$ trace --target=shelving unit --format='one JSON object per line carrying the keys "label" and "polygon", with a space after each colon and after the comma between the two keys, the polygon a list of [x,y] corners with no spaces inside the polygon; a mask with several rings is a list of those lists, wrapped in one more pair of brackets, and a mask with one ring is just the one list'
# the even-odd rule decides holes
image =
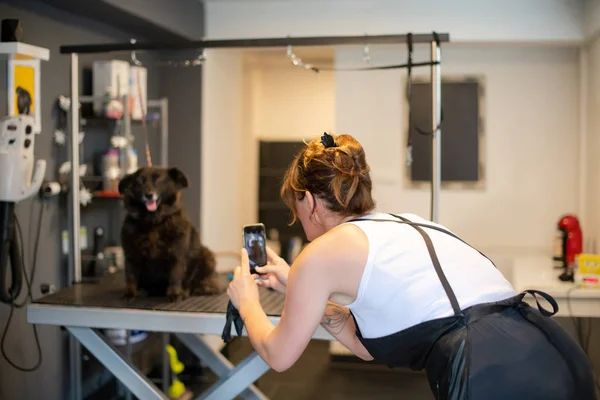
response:
{"label": "shelving unit", "polygon": [[[66,161],[71,162],[71,172],[66,177],[68,197],[72,199],[70,205],[77,204],[78,227],[86,227],[85,242],[92,245],[86,246],[79,245],[79,250],[74,258],[78,260],[81,281],[95,280],[94,274],[86,267],[97,259],[93,251],[93,232],[100,226],[104,231],[104,246],[113,246],[120,247],[120,229],[124,216],[122,198],[120,193],[110,190],[104,190],[102,174],[97,171],[97,158],[111,147],[111,136],[130,136],[135,144],[143,144],[144,139],[141,133],[135,131],[141,127],[142,121],[133,121],[128,117],[127,102],[123,98],[124,116],[119,119],[114,119],[93,115],[90,107],[84,107],[98,99],[91,96],[79,96],[79,101],[85,111],[76,119],[86,121],[84,129],[78,124],[79,130],[86,130],[82,143],[78,145],[79,163],[74,163],[69,150]],[[115,378],[105,376],[104,368],[83,349],[71,340],[71,364],[75,370],[72,374],[72,379],[78,379],[78,393],[87,396],[98,391],[99,382],[106,382]],[[163,98],[148,101],[147,107],[149,115],[154,109],[159,113],[159,120],[147,121],[149,140],[157,145],[151,147],[154,164],[164,166],[168,165],[168,99]],[[167,340],[162,333],[148,333],[148,337],[141,342],[134,344],[128,343],[123,346],[118,346],[132,361],[136,365],[146,371],[152,370],[153,366],[148,364],[148,354],[152,353],[154,358],[161,361],[158,365],[168,362],[165,354],[161,354],[162,343]],[[91,189],[92,197],[91,203],[84,206],[80,204],[78,191],[81,186]],[[87,173],[79,179],[77,192],[73,194],[70,182],[74,173],[78,177],[81,164],[86,164]],[[120,384],[118,396],[129,400],[132,395]],[[144,166],[146,159],[138,145],[138,166]],[[73,240],[69,238],[70,245],[68,254],[75,249],[72,243],[83,244],[81,240]],[[74,140],[70,138],[69,143],[73,146]],[[70,236],[69,229],[63,233]],[[144,358],[143,366],[139,361]]]}

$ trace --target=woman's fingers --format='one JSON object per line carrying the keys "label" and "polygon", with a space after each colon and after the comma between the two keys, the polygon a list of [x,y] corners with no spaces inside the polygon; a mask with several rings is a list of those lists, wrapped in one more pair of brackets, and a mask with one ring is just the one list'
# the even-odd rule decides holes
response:
{"label": "woman's fingers", "polygon": [[257,280],[256,282],[258,286],[269,288],[273,288],[273,286],[270,281],[271,280]]}
{"label": "woman's fingers", "polygon": [[267,273],[272,272],[272,266],[268,264],[267,265],[260,267],[255,267],[255,271],[259,272],[259,273],[263,274]]}
{"label": "woman's fingers", "polygon": [[272,250],[269,246],[266,246],[266,248],[267,260],[269,264],[275,264],[279,258],[279,257],[276,252]]}
{"label": "woman's fingers", "polygon": [[241,252],[241,258],[240,273],[243,274],[250,274],[250,268],[249,257],[246,249],[242,247]]}

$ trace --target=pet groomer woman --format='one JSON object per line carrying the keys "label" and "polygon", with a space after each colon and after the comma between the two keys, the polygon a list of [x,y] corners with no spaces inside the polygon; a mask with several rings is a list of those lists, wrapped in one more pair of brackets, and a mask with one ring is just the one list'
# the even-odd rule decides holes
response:
{"label": "pet groomer woman", "polygon": [[[309,143],[298,155],[287,172],[281,191],[282,198],[300,221],[310,243],[290,266],[269,250],[269,265],[257,271],[268,276],[268,280],[258,281],[250,273],[247,254],[243,249],[241,266],[236,269],[227,293],[244,321],[252,345],[269,366],[277,371],[285,371],[297,361],[320,324],[362,360],[376,360],[391,366],[426,370],[431,389],[436,399],[471,399],[584,400],[595,399],[593,374],[585,352],[549,317],[558,310],[553,298],[541,292],[529,292],[549,301],[554,309],[552,313],[539,306],[536,310],[522,301],[525,293],[517,294],[491,261],[443,227],[411,214],[394,215],[375,212],[369,169],[362,146],[350,135],[331,136],[327,134]],[[281,321],[275,326],[269,321],[259,302],[258,285],[271,287],[287,295]]]}

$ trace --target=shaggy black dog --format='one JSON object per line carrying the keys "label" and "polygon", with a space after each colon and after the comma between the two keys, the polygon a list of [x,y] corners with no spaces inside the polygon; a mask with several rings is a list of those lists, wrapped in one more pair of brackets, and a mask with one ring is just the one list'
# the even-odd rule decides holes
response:
{"label": "shaggy black dog", "polygon": [[226,279],[220,279],[215,272],[216,260],[213,253],[200,242],[198,231],[191,223],[183,210],[180,199],[180,191],[188,186],[188,179],[178,168],[170,168],[143,167],[122,179],[119,185],[119,191],[123,196],[127,215],[121,231],[121,242],[124,250],[127,288],[125,298],[132,299],[141,293],[151,296],[168,296],[171,301],[178,301],[186,298],[190,295],[208,295],[224,292],[226,288]]}

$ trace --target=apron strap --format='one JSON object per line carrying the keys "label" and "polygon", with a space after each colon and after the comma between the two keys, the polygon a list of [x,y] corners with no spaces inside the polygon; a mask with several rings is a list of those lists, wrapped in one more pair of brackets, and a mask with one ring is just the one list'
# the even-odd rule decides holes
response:
{"label": "apron strap", "polygon": [[483,253],[475,248],[455,234],[447,230],[440,227],[428,224],[413,222],[404,218],[394,214],[389,214],[404,221],[409,224],[423,227],[432,229],[446,234],[453,237],[458,240],[462,241],[466,245],[470,247],[484,257],[497,268],[493,261]]}
{"label": "apron strap", "polygon": [[[536,302],[538,309],[543,316],[549,317],[554,315],[558,312],[559,308],[558,304],[554,298],[548,294],[544,292],[537,290],[533,289],[525,290],[519,294],[521,301],[527,294],[531,294],[534,298]],[[552,307],[552,311],[545,309],[540,303],[536,295],[543,297]]]}
{"label": "apron strap", "polygon": [[399,216],[397,217],[417,230],[423,238],[425,242],[431,259],[435,270],[454,311],[455,315],[460,315],[462,311],[455,294],[452,289],[442,269],[434,247],[430,237],[420,226],[415,225],[409,220]]}
{"label": "apron strap", "polygon": [[395,220],[373,219],[362,219],[358,218],[347,222],[362,221],[387,222],[405,223],[416,229],[422,236],[425,242],[431,259],[435,270],[454,311],[455,315],[461,315],[462,311],[455,294],[452,289],[442,269],[430,237],[419,225],[405,218],[391,214],[402,221]]}

